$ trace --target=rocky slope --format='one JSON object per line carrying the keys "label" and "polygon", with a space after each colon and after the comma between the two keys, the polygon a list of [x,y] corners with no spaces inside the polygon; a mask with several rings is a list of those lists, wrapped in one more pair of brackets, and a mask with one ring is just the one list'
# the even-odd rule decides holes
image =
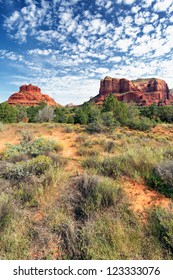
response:
{"label": "rocky slope", "polygon": [[172,96],[170,93],[168,86],[164,80],[152,78],[150,79],[139,79],[132,81],[122,78],[124,79],[113,78],[109,77],[105,77],[100,83],[100,87],[99,94],[91,100],[98,104],[102,104],[106,97],[110,94],[112,94],[117,97],[118,100],[129,103],[130,102],[134,102],[138,105],[144,106],[153,104],[160,105],[169,105],[171,102]]}
{"label": "rocky slope", "polygon": [[51,106],[52,105],[59,105],[52,98],[45,94],[42,94],[40,88],[31,84],[27,85],[22,85],[20,88],[19,92],[12,94],[9,98],[7,102],[11,105],[16,105],[18,104],[26,106],[30,106],[34,105],[35,106],[39,104],[40,102],[44,102],[48,104],[47,105]]}

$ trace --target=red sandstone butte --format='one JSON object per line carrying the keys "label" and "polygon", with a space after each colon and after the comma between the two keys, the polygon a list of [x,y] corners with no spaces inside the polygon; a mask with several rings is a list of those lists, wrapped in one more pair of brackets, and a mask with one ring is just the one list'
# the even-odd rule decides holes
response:
{"label": "red sandstone butte", "polygon": [[99,94],[92,99],[96,104],[102,104],[106,97],[111,94],[115,96],[119,101],[128,102],[126,103],[133,102],[140,106],[145,106],[153,104],[160,105],[170,105],[172,97],[169,90],[168,86],[164,80],[154,78],[148,79],[139,79],[132,81],[123,78],[121,79],[115,78],[108,77],[108,76],[101,80]]}
{"label": "red sandstone butte", "polygon": [[48,105],[50,106],[53,105],[59,105],[54,100],[54,99],[45,94],[42,94],[40,88],[31,84],[27,85],[22,85],[20,88],[19,92],[12,94],[9,98],[7,102],[11,105],[16,105],[31,106],[35,106],[39,104],[40,102],[44,102]]}

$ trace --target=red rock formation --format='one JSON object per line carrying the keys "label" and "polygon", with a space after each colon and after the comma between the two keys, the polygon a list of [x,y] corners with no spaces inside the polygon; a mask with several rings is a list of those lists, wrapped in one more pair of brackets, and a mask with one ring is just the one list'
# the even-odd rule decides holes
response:
{"label": "red rock formation", "polygon": [[23,85],[20,87],[20,91],[11,95],[8,100],[7,102],[11,105],[17,105],[19,104],[25,106],[35,106],[39,104],[40,102],[44,102],[48,104],[47,105],[51,106],[52,105],[59,105],[52,98],[45,94],[42,94],[40,88],[36,86],[30,84],[28,85]]}
{"label": "red rock formation", "polygon": [[152,105],[150,104],[165,105],[170,104],[170,100],[172,99],[169,89],[165,81],[160,79],[150,78],[152,79],[139,79],[134,81],[130,81],[126,79],[121,79],[106,77],[100,82],[100,90],[98,95],[91,100],[98,104],[102,104],[106,97],[110,94],[112,94],[117,97],[118,100],[129,103],[130,102],[134,102],[139,105]]}

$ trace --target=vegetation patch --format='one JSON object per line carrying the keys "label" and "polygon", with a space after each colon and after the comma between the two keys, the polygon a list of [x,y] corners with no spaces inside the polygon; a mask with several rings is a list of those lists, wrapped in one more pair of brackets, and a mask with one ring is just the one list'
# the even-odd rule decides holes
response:
{"label": "vegetation patch", "polygon": [[156,165],[152,170],[150,173],[150,175],[148,178],[147,183],[153,188],[157,190],[163,194],[169,197],[173,198],[173,160],[169,160],[171,161],[166,161]]}

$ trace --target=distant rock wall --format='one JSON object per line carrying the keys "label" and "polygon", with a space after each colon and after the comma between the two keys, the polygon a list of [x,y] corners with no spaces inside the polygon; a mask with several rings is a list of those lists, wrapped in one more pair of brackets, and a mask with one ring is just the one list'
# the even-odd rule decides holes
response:
{"label": "distant rock wall", "polygon": [[48,104],[47,105],[51,106],[52,105],[59,105],[54,100],[54,99],[45,94],[42,94],[40,88],[31,84],[27,85],[22,85],[20,88],[19,92],[12,94],[9,98],[7,102],[11,105],[15,105],[19,104],[25,106],[35,106],[39,104],[40,102],[44,102]]}
{"label": "distant rock wall", "polygon": [[134,102],[139,105],[143,105],[144,106],[153,104],[160,105],[165,105],[169,104],[172,98],[168,86],[164,80],[152,78],[150,79],[140,79],[133,81],[128,80],[123,78],[123,79],[112,78],[110,77],[105,77],[100,83],[100,87],[99,94],[95,97],[92,100],[98,104],[102,104],[106,97],[110,94],[112,94],[117,97],[118,100],[129,103],[130,102]]}

